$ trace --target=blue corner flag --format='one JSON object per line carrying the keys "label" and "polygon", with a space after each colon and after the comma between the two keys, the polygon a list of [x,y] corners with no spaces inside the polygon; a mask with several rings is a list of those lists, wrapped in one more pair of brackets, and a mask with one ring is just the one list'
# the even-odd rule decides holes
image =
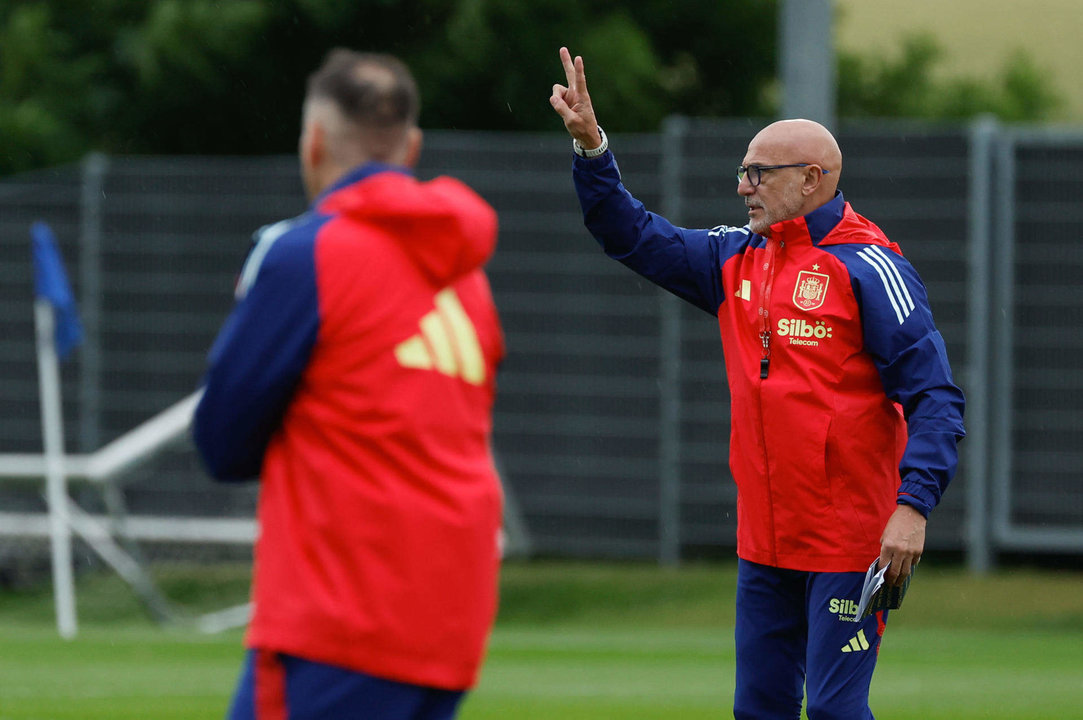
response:
{"label": "blue corner flag", "polygon": [[83,332],[75,301],[52,230],[46,223],[38,221],[31,226],[32,250],[34,266],[35,294],[37,298],[46,300],[53,306],[55,315],[55,344],[58,357],[63,358],[75,347],[80,344],[83,338]]}

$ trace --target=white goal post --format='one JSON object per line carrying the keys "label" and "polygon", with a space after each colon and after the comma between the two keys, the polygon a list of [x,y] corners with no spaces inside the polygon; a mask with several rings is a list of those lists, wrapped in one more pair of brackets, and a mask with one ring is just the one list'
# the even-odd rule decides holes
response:
{"label": "white goal post", "polygon": [[[63,456],[62,469],[67,479],[82,480],[101,485],[119,482],[122,475],[153,459],[158,452],[165,449],[185,436],[190,426],[192,415],[201,395],[198,390],[92,454],[70,454]],[[125,534],[132,539],[148,541],[207,542],[235,544],[251,544],[255,537],[255,519],[221,518],[184,518],[158,515],[125,518]],[[44,454],[16,453],[0,454],[0,481],[38,479],[46,477],[47,459]],[[49,522],[46,514],[0,512],[0,535],[49,537]],[[104,516],[84,515],[86,522],[108,526],[110,520]]]}
{"label": "white goal post", "polygon": [[[163,622],[180,623],[184,621],[159,591],[140,561],[117,542],[117,535],[126,540],[240,544],[252,545],[256,532],[256,520],[235,518],[188,518],[161,516],[112,516],[92,515],[84,511],[62,489],[58,496],[51,499],[49,513],[0,512],[0,535],[51,539],[54,547],[65,545],[69,533],[74,532],[107,564],[128,583],[155,617]],[[30,480],[59,475],[62,480],[75,479],[99,485],[105,490],[120,483],[123,475],[150,460],[186,435],[201,392],[197,391],[93,453],[75,454],[0,454],[0,480]],[[251,608],[247,604],[194,619],[195,627],[206,632],[215,632],[246,624]],[[73,637],[76,632],[74,613],[74,591],[69,582],[56,583],[58,575],[54,567],[58,612],[58,629],[63,637]],[[53,555],[53,564],[66,563],[59,576],[62,580],[70,576],[70,554]]]}
{"label": "white goal post", "polygon": [[[65,513],[69,528],[93,549],[95,553],[129,584],[154,616],[163,622],[182,623],[186,622],[161,594],[139,560],[126,551],[117,539],[151,542],[206,543],[252,546],[258,527],[254,518],[207,518],[158,515],[92,515],[83,510],[65,494]],[[105,490],[123,484],[123,476],[149,461],[187,435],[201,391],[196,391],[93,453],[61,455],[61,471],[65,478],[91,483]],[[0,535],[52,539],[57,526],[48,513],[0,512]],[[529,555],[532,549],[529,534],[512,489],[505,483],[504,555]],[[38,480],[47,476],[49,459],[45,454],[0,453],[0,482],[15,480]],[[194,626],[202,632],[214,632],[245,625],[251,608],[247,604],[194,618]]]}

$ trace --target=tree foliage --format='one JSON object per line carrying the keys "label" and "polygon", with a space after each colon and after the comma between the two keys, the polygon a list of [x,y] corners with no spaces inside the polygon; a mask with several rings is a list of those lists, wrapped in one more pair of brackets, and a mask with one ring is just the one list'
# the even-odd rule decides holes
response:
{"label": "tree foliage", "polygon": [[[557,0],[368,0],[359,3],[324,0],[0,0],[0,174],[74,159],[93,148],[112,152],[238,154],[290,152],[295,148],[305,79],[332,46],[395,53],[413,67],[423,94],[422,124],[432,128],[539,130],[560,127],[547,102],[552,83],[564,81],[556,51],[563,44],[587,58],[591,90],[604,122],[613,130],[654,131],[666,113],[734,114],[766,112],[763,89],[774,74],[775,1],[748,3],[741,0],[642,0],[638,2]],[[756,52],[731,50],[752,45]]]}
{"label": "tree foliage", "polygon": [[998,76],[988,82],[966,77],[940,77],[936,71],[944,56],[943,49],[931,34],[917,33],[905,38],[900,52],[897,57],[869,56],[841,52],[838,57],[839,86],[838,91],[839,115],[845,117],[909,117],[944,120],[962,119],[988,113],[1006,121],[1034,121],[1048,118],[1060,107],[1062,100],[1053,89],[1048,79],[1025,51],[1019,50],[1006,60]]}
{"label": "tree foliage", "polygon": [[[594,0],[365,0],[361,3],[319,0],[0,0],[0,174],[73,160],[94,149],[117,153],[259,154],[295,150],[305,79],[334,45],[397,54],[413,68],[422,92],[422,124],[429,128],[505,130],[556,130],[560,126],[547,101],[552,83],[564,81],[556,52],[562,44],[586,58],[591,93],[603,124],[612,131],[656,131],[663,117],[672,113],[700,116],[768,116],[774,112],[771,97],[777,62],[777,0]],[[1011,64],[997,83],[935,80],[933,71],[941,52],[930,39],[917,38],[893,61],[847,55],[840,57],[840,115],[959,117],[991,111],[1007,119],[1037,119],[1049,112],[1056,99],[1027,59]]]}

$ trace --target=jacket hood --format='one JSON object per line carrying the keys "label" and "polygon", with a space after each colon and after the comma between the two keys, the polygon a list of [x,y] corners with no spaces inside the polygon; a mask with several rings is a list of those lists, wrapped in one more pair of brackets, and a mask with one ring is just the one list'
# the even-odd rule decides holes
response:
{"label": "jacket hood", "polygon": [[462,182],[450,177],[440,177],[423,182],[406,173],[398,171],[381,171],[365,175],[359,180],[334,188],[317,201],[316,209],[321,213],[345,216],[403,239],[402,246],[414,263],[435,283],[446,285],[485,264],[495,250],[497,235],[497,218],[495,210],[482,198]]}
{"label": "jacket hood", "polygon": [[842,218],[832,231],[818,244],[822,245],[848,244],[857,243],[883,246],[888,248],[897,254],[902,255],[901,250],[897,243],[888,239],[882,230],[873,222],[856,213],[849,203],[845,203]]}
{"label": "jacket hood", "polygon": [[787,239],[808,236],[815,245],[822,246],[844,244],[867,244],[884,246],[901,255],[900,247],[888,238],[876,224],[857,214],[845,199],[841,191],[837,191],[833,199],[804,216],[781,222],[772,226],[772,235]]}

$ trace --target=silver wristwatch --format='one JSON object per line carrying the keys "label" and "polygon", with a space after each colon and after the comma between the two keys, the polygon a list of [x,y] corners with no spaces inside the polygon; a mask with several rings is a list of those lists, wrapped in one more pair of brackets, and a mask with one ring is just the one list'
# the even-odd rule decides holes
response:
{"label": "silver wristwatch", "polygon": [[573,149],[575,153],[581,157],[589,159],[597,157],[605,153],[608,149],[608,139],[603,129],[598,125],[598,129],[601,139],[601,144],[596,148],[590,150],[583,148],[577,140],[573,139]]}

